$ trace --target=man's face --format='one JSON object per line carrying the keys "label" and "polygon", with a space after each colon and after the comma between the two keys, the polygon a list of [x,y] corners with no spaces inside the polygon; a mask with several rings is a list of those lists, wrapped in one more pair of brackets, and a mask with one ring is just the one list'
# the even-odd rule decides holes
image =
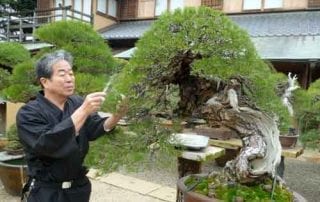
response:
{"label": "man's face", "polygon": [[50,79],[44,78],[40,80],[44,88],[46,94],[50,94],[51,96],[66,97],[70,96],[74,93],[75,85],[75,80],[72,68],[68,62],[64,60],[59,60],[59,61],[55,63],[52,67],[53,72],[52,75]]}

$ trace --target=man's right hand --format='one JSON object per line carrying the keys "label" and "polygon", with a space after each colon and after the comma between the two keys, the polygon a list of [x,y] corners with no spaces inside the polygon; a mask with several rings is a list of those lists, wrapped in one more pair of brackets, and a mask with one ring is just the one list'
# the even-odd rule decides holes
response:
{"label": "man's right hand", "polygon": [[85,99],[83,103],[80,108],[88,115],[90,115],[90,114],[98,111],[103,103],[105,99],[106,93],[102,92],[96,92],[94,93],[88,94]]}

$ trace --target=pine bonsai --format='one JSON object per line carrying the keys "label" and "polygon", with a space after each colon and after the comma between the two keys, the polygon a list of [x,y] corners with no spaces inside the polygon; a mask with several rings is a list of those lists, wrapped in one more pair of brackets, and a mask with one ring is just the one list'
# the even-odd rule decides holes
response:
{"label": "pine bonsai", "polygon": [[[150,145],[155,142],[162,143],[174,131],[181,131],[182,127],[178,124],[183,120],[187,121],[193,118],[204,118],[210,127],[224,126],[236,132],[243,141],[243,148],[237,158],[233,161],[228,163],[223,176],[224,182],[253,183],[276,175],[276,167],[280,161],[281,151],[278,127],[287,129],[289,125],[289,114],[276,90],[278,83],[286,81],[286,76],[277,73],[265,63],[259,57],[247,33],[235,24],[220,12],[208,8],[200,7],[199,9],[187,8],[183,10],[177,10],[173,13],[166,13],[160,17],[136,44],[137,50],[127,66],[112,82],[113,89],[106,102],[111,110],[116,105],[121,93],[131,97],[129,119],[131,123],[130,130],[143,137],[145,145]],[[158,116],[173,120],[177,127],[170,129],[161,126]]]}

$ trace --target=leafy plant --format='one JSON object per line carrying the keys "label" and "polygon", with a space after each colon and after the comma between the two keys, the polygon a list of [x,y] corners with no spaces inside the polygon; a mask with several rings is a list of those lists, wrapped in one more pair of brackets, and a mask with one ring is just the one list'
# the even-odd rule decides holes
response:
{"label": "leafy plant", "polygon": [[5,148],[7,150],[11,151],[18,150],[22,150],[23,147],[19,140],[18,135],[17,128],[16,124],[12,124],[9,129],[6,133],[7,141],[8,142]]}

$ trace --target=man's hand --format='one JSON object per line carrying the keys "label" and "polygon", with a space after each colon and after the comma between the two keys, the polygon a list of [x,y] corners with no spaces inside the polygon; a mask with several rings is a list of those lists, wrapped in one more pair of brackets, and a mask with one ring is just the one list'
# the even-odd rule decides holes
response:
{"label": "man's hand", "polygon": [[102,92],[97,92],[89,94],[88,94],[85,99],[83,103],[80,108],[82,108],[87,115],[90,115],[92,113],[97,112],[100,108],[105,99],[106,93]]}
{"label": "man's hand", "polygon": [[74,124],[76,133],[77,134],[87,118],[91,113],[97,112],[100,108],[102,104],[105,99],[106,93],[102,92],[96,92],[87,95],[83,103],[71,116],[71,118]]}
{"label": "man's hand", "polygon": [[119,120],[127,113],[129,104],[129,99],[123,95],[121,95],[122,99],[117,106],[116,111],[116,112],[112,114],[112,116],[105,121],[104,126],[105,130],[108,131],[115,127]]}
{"label": "man's hand", "polygon": [[114,115],[121,118],[122,117],[127,113],[129,104],[129,99],[125,96],[121,94],[122,99],[119,103],[116,108],[116,113],[115,111]]}

